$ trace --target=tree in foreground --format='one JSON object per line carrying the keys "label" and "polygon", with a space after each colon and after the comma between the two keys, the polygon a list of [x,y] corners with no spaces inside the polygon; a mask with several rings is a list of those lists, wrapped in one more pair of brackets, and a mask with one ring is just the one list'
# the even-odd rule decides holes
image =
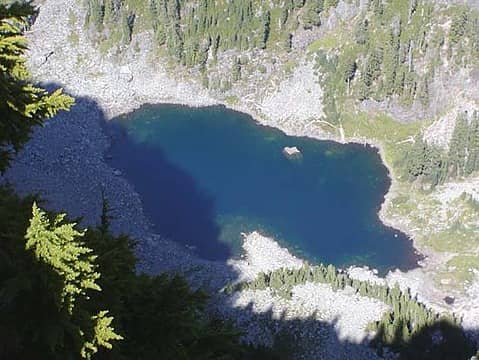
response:
{"label": "tree in foreground", "polygon": [[45,119],[54,116],[58,111],[68,109],[73,103],[73,99],[63,94],[61,89],[50,93],[42,88],[33,85],[29,80],[29,73],[25,64],[26,60],[24,56],[27,46],[26,40],[21,31],[28,26],[28,19],[35,15],[35,10],[30,3],[16,2],[10,5],[0,4],[0,113],[2,117],[0,124],[0,173],[5,170],[12,155],[16,151],[28,140],[32,129],[36,125],[41,125]]}
{"label": "tree in foreground", "polygon": [[85,243],[97,256],[98,271],[103,275],[97,281],[103,291],[92,294],[92,304],[99,308],[108,308],[114,316],[113,325],[125,339],[115,344],[111,352],[100,351],[95,358],[102,359],[241,359],[246,350],[239,342],[239,333],[227,323],[208,315],[205,310],[208,298],[207,294],[201,290],[192,290],[184,278],[178,276],[163,274],[156,276],[138,275],[135,268],[137,260],[134,254],[135,243],[125,235],[115,236],[109,230],[110,215],[107,203],[104,199],[103,211],[99,227],[86,231],[84,238]]}
{"label": "tree in foreground", "polygon": [[100,291],[97,281],[100,275],[96,270],[95,257],[92,252],[82,241],[83,234],[75,229],[74,225],[65,221],[65,215],[57,215],[52,219],[33,202],[33,214],[28,226],[26,207],[31,205],[31,199],[21,200],[6,189],[1,190],[0,215],[5,215],[11,211],[19,211],[8,215],[0,221],[2,232],[0,239],[0,252],[3,262],[0,268],[0,337],[8,339],[0,350],[0,358],[23,359],[89,359],[102,347],[110,349],[114,340],[122,340],[121,336],[115,333],[111,325],[113,318],[109,316],[107,310],[90,310],[97,307],[89,305],[91,292]]}
{"label": "tree in foreground", "polygon": [[85,306],[77,306],[77,302],[89,300],[89,292],[94,291],[102,291],[96,282],[101,275],[96,270],[95,258],[91,249],[85,246],[81,239],[85,235],[74,228],[75,224],[65,222],[65,214],[57,215],[52,222],[46,214],[34,202],[32,219],[26,233],[26,249],[34,252],[35,260],[39,262],[41,267],[45,267],[45,286],[53,297],[54,303],[59,313],[63,315],[70,326],[78,336],[76,347],[66,350],[75,353],[80,353],[82,358],[90,359],[92,355],[98,351],[98,347],[112,348],[111,340],[122,340],[121,336],[115,333],[111,325],[113,318],[106,316],[109,312],[103,309],[96,314],[88,311]]}

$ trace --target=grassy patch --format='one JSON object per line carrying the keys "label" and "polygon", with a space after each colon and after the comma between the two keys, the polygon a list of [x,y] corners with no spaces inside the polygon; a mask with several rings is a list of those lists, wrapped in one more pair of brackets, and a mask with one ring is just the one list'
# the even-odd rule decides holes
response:
{"label": "grassy patch", "polygon": [[284,70],[286,74],[292,74],[297,65],[297,62],[294,60],[289,60],[285,63],[284,68]]}
{"label": "grassy patch", "polygon": [[383,114],[370,116],[364,112],[360,112],[357,114],[343,114],[344,120],[343,125],[347,136],[361,137],[365,137],[386,143],[395,143],[406,139],[410,136],[413,136],[418,133],[421,128],[424,127],[424,122],[417,122],[405,124],[394,120],[390,117]]}
{"label": "grassy patch", "polygon": [[391,204],[390,211],[392,210],[394,213],[402,216],[411,215],[416,209],[417,211],[417,205],[409,194],[405,195],[400,195],[391,200]]}
{"label": "grassy patch", "polygon": [[475,276],[472,270],[479,270],[479,256],[469,255],[460,255],[456,256],[447,263],[448,266],[453,272],[455,279],[462,282],[469,282],[473,281]]}
{"label": "grassy patch", "polygon": [[450,223],[446,230],[433,235],[428,239],[427,244],[437,251],[459,253],[467,254],[476,251],[479,247],[479,228],[477,225],[477,220],[479,213],[475,203],[473,203],[469,197],[461,196],[449,203],[446,217]]}
{"label": "grassy patch", "polygon": [[229,96],[224,99],[224,101],[229,105],[236,105],[239,101],[238,97],[236,96]]}
{"label": "grassy patch", "polygon": [[78,46],[79,42],[79,37],[77,33],[73,32],[71,32],[68,37],[68,40],[72,46]]}
{"label": "grassy patch", "polygon": [[440,286],[446,289],[464,292],[465,288],[475,280],[476,276],[473,271],[479,271],[479,256],[475,255],[457,255],[447,262],[446,269],[438,273],[434,280]]}
{"label": "grassy patch", "polygon": [[329,34],[315,40],[309,44],[308,48],[307,49],[308,53],[314,53],[321,49],[325,50],[326,49],[333,49],[339,46],[340,42],[339,37],[335,34]]}
{"label": "grassy patch", "polygon": [[405,141],[419,133],[422,128],[428,125],[429,122],[417,122],[405,124],[394,120],[390,117],[384,114],[374,115],[369,115],[363,112],[357,114],[345,113],[342,114],[344,132],[347,138],[362,138],[371,139],[384,145],[385,154],[387,163],[394,168],[411,146],[411,143]]}
{"label": "grassy patch", "polygon": [[458,252],[465,253],[476,248],[479,243],[479,235],[472,229],[466,228],[461,222],[457,222],[446,230],[431,235],[425,243],[433,249],[440,252]]}

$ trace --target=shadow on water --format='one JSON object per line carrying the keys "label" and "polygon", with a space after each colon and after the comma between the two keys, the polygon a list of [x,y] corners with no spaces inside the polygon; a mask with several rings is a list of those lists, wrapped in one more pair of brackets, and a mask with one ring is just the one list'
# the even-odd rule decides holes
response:
{"label": "shadow on water", "polygon": [[[206,234],[212,240],[211,245],[217,253],[219,247],[225,259],[230,254],[227,245],[218,243],[219,228],[215,220],[215,201],[197,186],[193,178],[184,171],[176,167],[165,159],[161,152],[147,146],[137,145],[122,151],[135,151],[136,159],[128,165],[127,173],[137,181],[160,190],[150,197],[143,197],[143,204],[146,210],[160,203],[165,205],[165,210],[151,219],[162,235],[170,236],[193,245],[196,237],[199,233]],[[213,296],[213,303],[220,303],[227,308],[226,313],[241,327],[248,330],[250,338],[261,338],[274,345],[274,351],[258,349],[246,359],[375,359],[388,354],[374,350],[365,342],[359,344],[339,337],[337,329],[338,320],[331,323],[317,320],[312,316],[307,319],[292,319],[284,314],[278,317],[270,310],[259,314],[251,303],[244,308],[231,306],[229,301],[223,295]],[[403,346],[403,359],[419,360],[426,359],[445,360],[464,359],[472,354],[472,350],[457,329],[445,323],[438,323],[429,329],[424,329]],[[77,207],[86,191],[74,190],[76,176],[87,176],[90,182],[102,181],[100,171],[86,163],[81,163],[82,171],[72,170],[74,167],[60,169],[62,171],[54,172],[58,166],[54,166],[44,181],[48,183],[54,180],[58,187],[49,193],[56,208],[77,214],[88,210]],[[62,121],[73,121],[69,126],[87,127],[93,131],[108,131],[104,115],[96,103],[90,99],[78,98],[75,106],[68,115],[64,113],[59,116]],[[51,125],[39,130],[39,136],[52,142],[55,150],[51,156],[57,156],[60,160],[64,155],[63,138],[54,137],[66,129],[59,121]],[[93,214],[82,214],[90,224],[95,226],[101,209],[101,186],[89,187],[95,190],[89,194]],[[122,219],[123,213],[129,214],[127,207],[132,205],[125,199],[111,202],[119,216],[112,221],[125,222],[126,226],[118,227],[125,230],[135,219]],[[96,156],[80,152],[90,140],[73,133],[74,140],[65,139],[69,146],[68,151],[77,151],[86,156]],[[22,190],[23,194],[31,190],[28,180],[36,161],[28,168],[14,170],[16,178],[24,181],[27,185]],[[213,262],[221,272],[223,278],[233,282],[237,277],[235,270],[221,262]],[[152,261],[157,258],[152,250],[161,253],[165,251],[161,246],[150,247],[143,243],[141,234],[136,233],[139,247],[145,246],[149,251],[145,254]],[[150,163],[146,164],[141,159],[156,156],[156,165],[152,168]],[[202,248],[197,250],[201,256],[207,257],[210,250],[201,243]],[[115,146],[115,136],[126,136],[116,129],[114,133],[112,146]],[[438,328],[445,334],[449,334],[443,342],[438,334]],[[115,189],[107,189],[107,196],[115,198]],[[63,202],[67,193],[71,196],[71,201]],[[2,358],[2,346],[0,342],[0,358]],[[111,159],[111,164],[115,167],[115,159]],[[322,355],[318,355],[317,348],[319,348]],[[66,139],[72,134],[65,134]],[[313,348],[316,355],[311,354]],[[122,149],[116,149],[121,153]],[[188,269],[177,269],[183,271]]]}
{"label": "shadow on water", "polygon": [[[413,251],[412,244],[406,235],[399,231],[385,226],[377,215],[390,184],[386,168],[381,162],[376,149],[356,144],[346,145],[302,137],[290,137],[276,129],[257,125],[250,116],[219,107],[209,107],[198,109],[173,105],[145,105],[136,112],[120,117],[109,123],[108,127],[113,136],[110,164],[123,172],[128,180],[142,196],[144,208],[157,232],[183,245],[193,246],[201,257],[211,260],[224,260],[230,255],[240,255],[240,232],[258,230],[272,237],[302,258],[314,263],[321,262],[332,263],[339,266],[366,265],[376,268],[383,274],[392,267],[406,270],[416,267],[419,258]],[[282,154],[283,147],[293,143],[305,151],[299,159],[288,159]]]}
{"label": "shadow on water", "polygon": [[[215,199],[199,187],[192,176],[169,161],[159,148],[127,140],[127,134],[118,126],[111,125],[112,141],[110,152],[115,153],[115,157],[109,160],[111,166],[122,169],[129,180],[137,187],[141,188],[143,194],[149,194],[142,197],[143,206],[152,224],[153,229],[164,237],[175,241],[191,248],[202,258],[210,260],[227,260],[231,254],[229,248],[226,244],[219,242],[220,229],[215,220]],[[133,155],[134,160],[127,163],[120,161],[124,157],[132,158]],[[122,137],[121,146],[118,141]]]}

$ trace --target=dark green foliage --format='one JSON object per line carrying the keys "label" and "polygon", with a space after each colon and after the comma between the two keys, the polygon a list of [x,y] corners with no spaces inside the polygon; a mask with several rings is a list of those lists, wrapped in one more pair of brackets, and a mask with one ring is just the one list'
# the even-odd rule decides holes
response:
{"label": "dark green foliage", "polygon": [[217,319],[212,319],[205,315],[204,310],[208,296],[201,290],[192,291],[186,281],[178,276],[163,275],[152,277],[145,275],[137,275],[135,271],[136,259],[133,252],[134,245],[127,236],[113,236],[108,230],[108,208],[105,203],[101,224],[98,229],[90,229],[85,235],[85,241],[97,255],[98,270],[102,275],[97,282],[103,290],[92,297],[94,303],[109,307],[111,314],[115,316],[114,325],[124,339],[109,352],[102,352],[95,358],[102,359],[176,359],[180,358],[191,359],[232,359],[239,358],[243,352],[238,340],[238,333],[229,325]]}
{"label": "dark green foliage", "polygon": [[323,101],[331,113],[325,112],[327,120],[333,122],[340,117],[340,107],[347,100],[351,98],[359,100],[373,99],[379,101],[394,98],[406,105],[410,105],[416,100],[423,104],[428,105],[428,85],[429,73],[419,74],[414,67],[416,56],[423,56],[417,44],[417,39],[421,39],[420,44],[421,49],[425,47],[426,38],[432,33],[429,21],[431,11],[430,4],[423,0],[407,3],[401,0],[394,0],[386,2],[374,0],[369,2],[369,7],[362,16],[358,16],[352,34],[351,43],[346,44],[340,43],[332,50],[328,51],[329,58],[337,57],[337,64],[349,65],[345,73],[344,66],[330,66],[324,62],[324,50],[320,50],[317,57],[317,66],[321,75],[320,80],[325,90]]}
{"label": "dark green foliage", "polygon": [[467,140],[468,144],[467,149],[468,147],[468,154],[465,166],[465,171],[468,176],[473,172],[479,169],[479,113],[476,111],[473,115],[470,122],[468,138]]}
{"label": "dark green foliage", "polygon": [[355,40],[358,44],[363,45],[364,45],[368,42],[369,34],[369,30],[368,32],[369,26],[369,21],[366,19],[362,19],[356,23],[356,28],[354,34]]}
{"label": "dark green foliage", "polygon": [[[400,355],[400,360],[427,359],[469,359],[474,353],[474,344],[465,335],[460,326],[450,319],[446,318],[442,318],[430,325],[426,326],[419,330],[407,336],[407,341],[402,348]],[[438,334],[441,334],[441,341],[438,341]],[[402,335],[398,330],[397,334],[400,336]],[[403,329],[407,329],[403,323]]]}
{"label": "dark green foliage", "polygon": [[302,13],[302,17],[303,27],[306,29],[312,29],[313,27],[320,26],[321,22],[320,15],[323,10],[324,4],[324,0],[308,0],[305,5]]}
{"label": "dark green foliage", "polygon": [[[53,216],[48,215],[33,203],[33,198],[19,199],[11,190],[1,187],[0,192],[0,298],[0,335],[3,339],[0,348],[0,358],[17,359],[72,359],[81,358],[90,359],[100,347],[111,348],[113,340],[122,340],[111,327],[112,317],[107,316],[108,312],[105,308],[90,307],[89,296],[100,289],[96,281],[100,275],[96,270],[95,257],[82,240],[83,232],[76,230],[73,224],[66,222],[64,214]],[[11,149],[16,150],[27,140],[32,127],[43,122],[45,118],[55,115],[58,110],[68,108],[74,100],[57,91],[50,95],[44,89],[33,86],[27,80],[29,76],[23,56],[26,49],[26,43],[21,31],[28,23],[27,18],[35,14],[30,4],[15,3],[9,7],[0,4],[0,111],[2,115],[0,123],[1,136],[0,171],[5,169]]]}
{"label": "dark green foliage", "polygon": [[133,14],[123,14],[122,19],[121,26],[122,24],[122,37],[123,43],[128,44],[131,42],[134,25],[135,19],[135,15]]}
{"label": "dark green foliage", "polygon": [[400,30],[400,20],[399,22],[397,31],[391,30],[388,35],[388,40],[385,46],[383,67],[384,81],[385,92],[387,96],[391,96],[394,92],[399,61],[399,55],[400,45],[399,34],[396,33]]}
{"label": "dark green foliage", "polygon": [[[446,358],[464,358],[473,354],[475,349],[472,343],[466,336],[460,327],[460,321],[454,317],[436,314],[433,310],[427,308],[415,298],[411,296],[410,291],[402,291],[397,285],[392,288],[386,286],[350,278],[348,274],[336,269],[333,265],[323,266],[325,265],[311,266],[307,264],[303,267],[298,269],[280,269],[267,273],[260,273],[254,281],[234,284],[224,288],[227,293],[249,289],[258,289],[271,288],[276,294],[285,298],[290,298],[293,286],[309,282],[330,284],[334,290],[352,287],[359,295],[379,300],[390,306],[391,310],[385,313],[382,319],[373,325],[377,332],[372,344],[381,352],[383,347],[387,346],[400,353],[402,358],[407,359],[417,358],[418,354],[434,353],[439,354],[443,351],[452,356]],[[438,329],[442,330],[441,334],[444,339],[440,342],[434,341]]]}
{"label": "dark green foliage", "polygon": [[125,336],[128,340],[124,344],[124,359],[130,359],[134,357],[140,359],[168,359],[187,358],[194,359],[239,358],[241,350],[237,340],[237,333],[232,329],[218,320],[211,320],[200,317],[205,305],[206,295],[201,291],[192,292],[183,278],[163,276],[152,278],[142,276],[138,278],[134,287],[129,290],[133,293],[127,297],[125,306],[131,310],[123,314],[122,319],[125,330]]}
{"label": "dark green foliage", "polygon": [[465,34],[468,21],[468,9],[464,7],[458,10],[453,16],[450,30],[449,34],[449,38],[452,44],[456,44],[460,42],[463,38]]}
{"label": "dark green foliage", "polygon": [[[75,230],[61,218],[51,221],[47,215],[37,208],[29,225],[33,198],[19,199],[10,189],[0,188],[0,323],[0,335],[4,340],[0,349],[0,358],[11,359],[66,359],[91,358],[99,346],[110,347],[110,341],[120,339],[110,326],[112,320],[103,309],[93,305],[87,296],[99,290],[96,279],[94,259],[87,255],[91,250],[84,246]],[[26,250],[25,233],[29,234],[27,243],[30,250]]]}
{"label": "dark green foliage", "polygon": [[440,149],[434,146],[426,144],[421,138],[417,137],[413,146],[406,155],[405,167],[409,180],[413,181],[419,178],[435,186],[449,179],[466,176],[471,174],[479,169],[479,114],[475,112],[470,116],[466,113],[462,113],[458,115],[449,145],[449,149],[447,153]]}
{"label": "dark green foliage", "polygon": [[422,140],[419,136],[415,139],[413,147],[406,153],[406,169],[408,178],[412,181],[418,178],[422,179],[430,183],[434,186],[443,182],[447,177],[447,157],[442,150],[434,146],[430,146]]}
{"label": "dark green foliage", "polygon": [[262,14],[261,19],[261,33],[262,31],[261,41],[259,45],[259,48],[264,49],[266,48],[267,43],[271,28],[270,29],[271,21],[271,14],[269,10],[267,10]]}
{"label": "dark green foliage", "polygon": [[[5,340],[0,347],[0,359],[76,359],[80,358],[113,359],[219,359],[237,359],[243,355],[244,349],[240,346],[237,332],[229,325],[220,320],[210,318],[204,311],[208,296],[201,290],[192,291],[184,279],[177,276],[162,275],[154,277],[135,274],[136,259],[133,253],[134,244],[125,236],[113,236],[108,230],[107,206],[102,217],[102,224],[96,229],[90,229],[83,236],[61,218],[40,213],[35,215],[29,227],[29,220],[33,198],[19,199],[10,189],[0,188],[0,329],[0,335]],[[26,242],[23,238],[25,233],[29,234],[30,251],[25,250]],[[49,239],[53,242],[33,242],[34,239]],[[123,340],[114,343],[111,350],[111,340]],[[121,336],[114,334],[112,325]],[[48,248],[53,251],[41,251]],[[101,309],[109,309],[108,313]]]}
{"label": "dark green foliage", "polygon": [[[461,66],[475,64],[479,59],[479,13],[466,7],[453,6],[449,11],[434,6],[429,0],[371,0],[364,13],[357,17],[351,30],[346,29],[351,35],[349,40],[339,42],[331,49],[326,51],[329,57],[336,57],[339,64],[350,63],[351,59],[355,59],[357,69],[349,79],[347,87],[343,86],[344,69],[339,67],[331,67],[324,63],[324,49],[320,49],[316,58],[322,84],[325,89],[324,101],[332,109],[333,97],[339,108],[349,99],[362,100],[372,99],[378,101],[395,100],[406,107],[416,103],[429,106],[430,86],[434,76],[434,72],[441,63],[445,34],[441,26],[434,26],[434,18],[442,16],[451,18],[453,24],[449,33],[452,59]],[[326,113],[327,120],[330,114]]]}
{"label": "dark green foliage", "polygon": [[448,161],[449,167],[449,173],[452,177],[456,177],[464,175],[468,144],[468,120],[466,114],[463,113],[458,115],[455,125],[453,133],[449,145]]}
{"label": "dark green foliage", "polygon": [[[85,0],[89,9],[87,23],[90,28],[90,36],[92,40],[105,43],[110,47],[129,43],[136,28],[153,30],[158,46],[165,49],[168,55],[178,63],[188,66],[204,66],[210,55],[215,59],[217,52],[232,49],[243,51],[250,49],[265,49],[269,46],[279,46],[278,51],[291,49],[291,35],[296,19],[301,16],[304,26],[310,28],[320,25],[320,14],[323,8],[323,0],[293,1],[284,1],[275,0],[269,3],[252,0],[239,1],[209,0],[198,2],[190,0],[147,0],[140,2],[133,0]],[[281,6],[281,11],[275,13],[273,19],[273,11]],[[276,41],[270,43],[272,36]],[[278,45],[278,39],[283,41]]]}
{"label": "dark green foliage", "polygon": [[343,82],[347,84],[347,94],[349,95],[351,87],[351,83],[355,77],[357,69],[357,64],[356,59],[354,53],[348,53],[346,52],[344,56],[339,59],[338,68],[338,72],[342,77]]}
{"label": "dark green foliage", "polygon": [[28,17],[36,15],[33,7],[27,3],[14,3],[9,6],[0,4],[0,112],[1,116],[0,127],[0,172],[4,171],[7,166],[12,153],[20,149],[23,144],[29,139],[30,132],[35,125],[41,125],[45,119],[51,117],[61,110],[67,109],[73,104],[73,99],[62,94],[60,89],[50,94],[44,89],[36,87],[29,82],[29,74],[25,64],[24,54],[27,48],[26,39],[22,36],[22,29],[28,25]]}
{"label": "dark green foliage", "polygon": [[458,66],[465,67],[471,64],[473,65],[477,65],[479,61],[479,12],[475,11],[471,11],[471,9],[465,6],[455,6],[451,8],[452,16],[452,20],[450,30],[448,35],[449,39],[449,49],[448,56],[453,58],[453,62]]}
{"label": "dark green foliage", "polygon": [[[18,199],[10,189],[0,188],[0,315],[0,335],[3,339],[0,349],[0,358],[10,359],[46,358],[47,354],[52,353],[48,349],[49,345],[55,347],[62,332],[56,329],[54,335],[49,324],[60,323],[66,315],[58,313],[54,298],[47,290],[44,278],[48,276],[54,277],[53,273],[42,274],[40,263],[34,261],[33,254],[25,251],[25,242],[23,238],[28,227],[33,198]],[[77,339],[67,336],[64,341],[71,344],[75,343]],[[37,312],[39,307],[43,308],[41,312]]]}

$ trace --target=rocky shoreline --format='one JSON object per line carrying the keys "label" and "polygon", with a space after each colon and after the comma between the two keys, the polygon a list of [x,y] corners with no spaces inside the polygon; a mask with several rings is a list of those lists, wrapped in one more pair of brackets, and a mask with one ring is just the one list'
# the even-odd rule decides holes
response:
{"label": "rocky shoreline", "polygon": [[[260,343],[272,345],[276,336],[286,327],[289,334],[299,334],[298,341],[307,352],[297,358],[313,359],[321,358],[330,359],[374,359],[378,358],[372,349],[365,346],[373,335],[367,328],[371,322],[379,320],[389,307],[379,301],[360,296],[347,289],[335,291],[327,284],[310,284],[294,286],[291,300],[286,300],[276,295],[270,290],[250,290],[239,292],[225,298],[220,310],[221,315],[231,319],[241,328],[246,330],[245,341],[251,343]],[[244,256],[240,259],[232,259],[228,263],[238,275],[237,281],[251,281],[261,272],[265,273],[282,268],[301,268],[306,262],[297,258],[271,238],[266,237],[257,232],[244,235]],[[368,272],[358,268],[351,268],[350,273],[354,276],[371,278]],[[245,311],[249,314],[256,314],[252,316],[244,316]],[[267,313],[267,320],[263,317]]]}
{"label": "rocky shoreline", "polygon": [[[105,157],[111,141],[104,128],[105,121],[133,110],[146,103],[172,103],[193,106],[205,106],[221,104],[196,82],[171,79],[161,65],[153,66],[149,60],[150,34],[142,34],[139,39],[140,51],[127,50],[123,62],[106,58],[92,48],[84,33],[82,17],[84,13],[79,4],[68,0],[47,0],[41,4],[40,13],[29,36],[30,44],[29,64],[36,80],[50,86],[61,86],[78,100],[71,113],[64,113],[51,120],[46,127],[36,130],[32,140],[19,155],[5,177],[22,194],[38,192],[47,200],[45,206],[60,211],[67,211],[73,217],[83,216],[84,224],[97,224],[101,209],[101,194],[103,190],[114,212],[113,230],[118,233],[125,232],[137,239],[141,239],[138,254],[142,260],[140,270],[152,273],[167,270],[182,271],[195,283],[217,289],[232,280],[250,277],[260,269],[278,265],[299,266],[303,261],[294,258],[271,239],[265,239],[256,233],[250,234],[245,241],[245,260],[232,260],[226,265],[198,259],[189,249],[151,233],[148,221],[143,212],[140,198],[131,185],[106,163]],[[331,313],[321,319],[328,323],[335,323],[336,330],[354,343],[362,342],[366,336],[363,325],[366,320],[376,319],[385,309],[379,304],[362,304],[361,298],[347,304],[347,310],[357,315],[352,318],[345,317],[342,299],[351,298],[350,294],[330,294],[330,288],[311,289],[307,286],[295,290],[295,302],[285,305],[267,293],[251,292],[226,300],[225,309],[239,309],[251,303],[256,312],[264,312],[273,307],[273,313],[288,311],[298,318],[306,318],[320,305],[310,299],[341,297],[328,302]],[[288,134],[345,142],[340,132],[336,135],[326,132],[310,118],[322,110],[315,102],[311,109],[303,109],[300,115],[277,119],[267,114],[276,114],[275,105],[282,104],[291,92],[286,85],[259,104],[244,102],[226,106],[249,114],[262,124],[276,127]],[[408,228],[386,217],[386,209],[396,189],[392,170],[389,166],[392,185],[380,212],[381,221],[410,235]],[[391,275],[388,280],[410,285],[423,275],[420,269],[411,274]],[[352,268],[351,273],[375,281],[379,281],[372,271]],[[316,91],[303,94],[305,106],[312,101],[306,96],[322,95]],[[74,47],[71,43],[71,33],[78,34],[79,40]],[[365,354],[356,358],[371,358],[372,352],[364,350]],[[371,144],[378,147],[383,160],[385,155],[380,144]],[[364,139],[347,139],[351,142],[372,142]],[[301,73],[312,70],[305,65],[299,68]],[[373,315],[364,311],[364,305],[370,309]],[[72,13],[77,22],[71,23]],[[265,254],[275,254],[268,259]]]}

